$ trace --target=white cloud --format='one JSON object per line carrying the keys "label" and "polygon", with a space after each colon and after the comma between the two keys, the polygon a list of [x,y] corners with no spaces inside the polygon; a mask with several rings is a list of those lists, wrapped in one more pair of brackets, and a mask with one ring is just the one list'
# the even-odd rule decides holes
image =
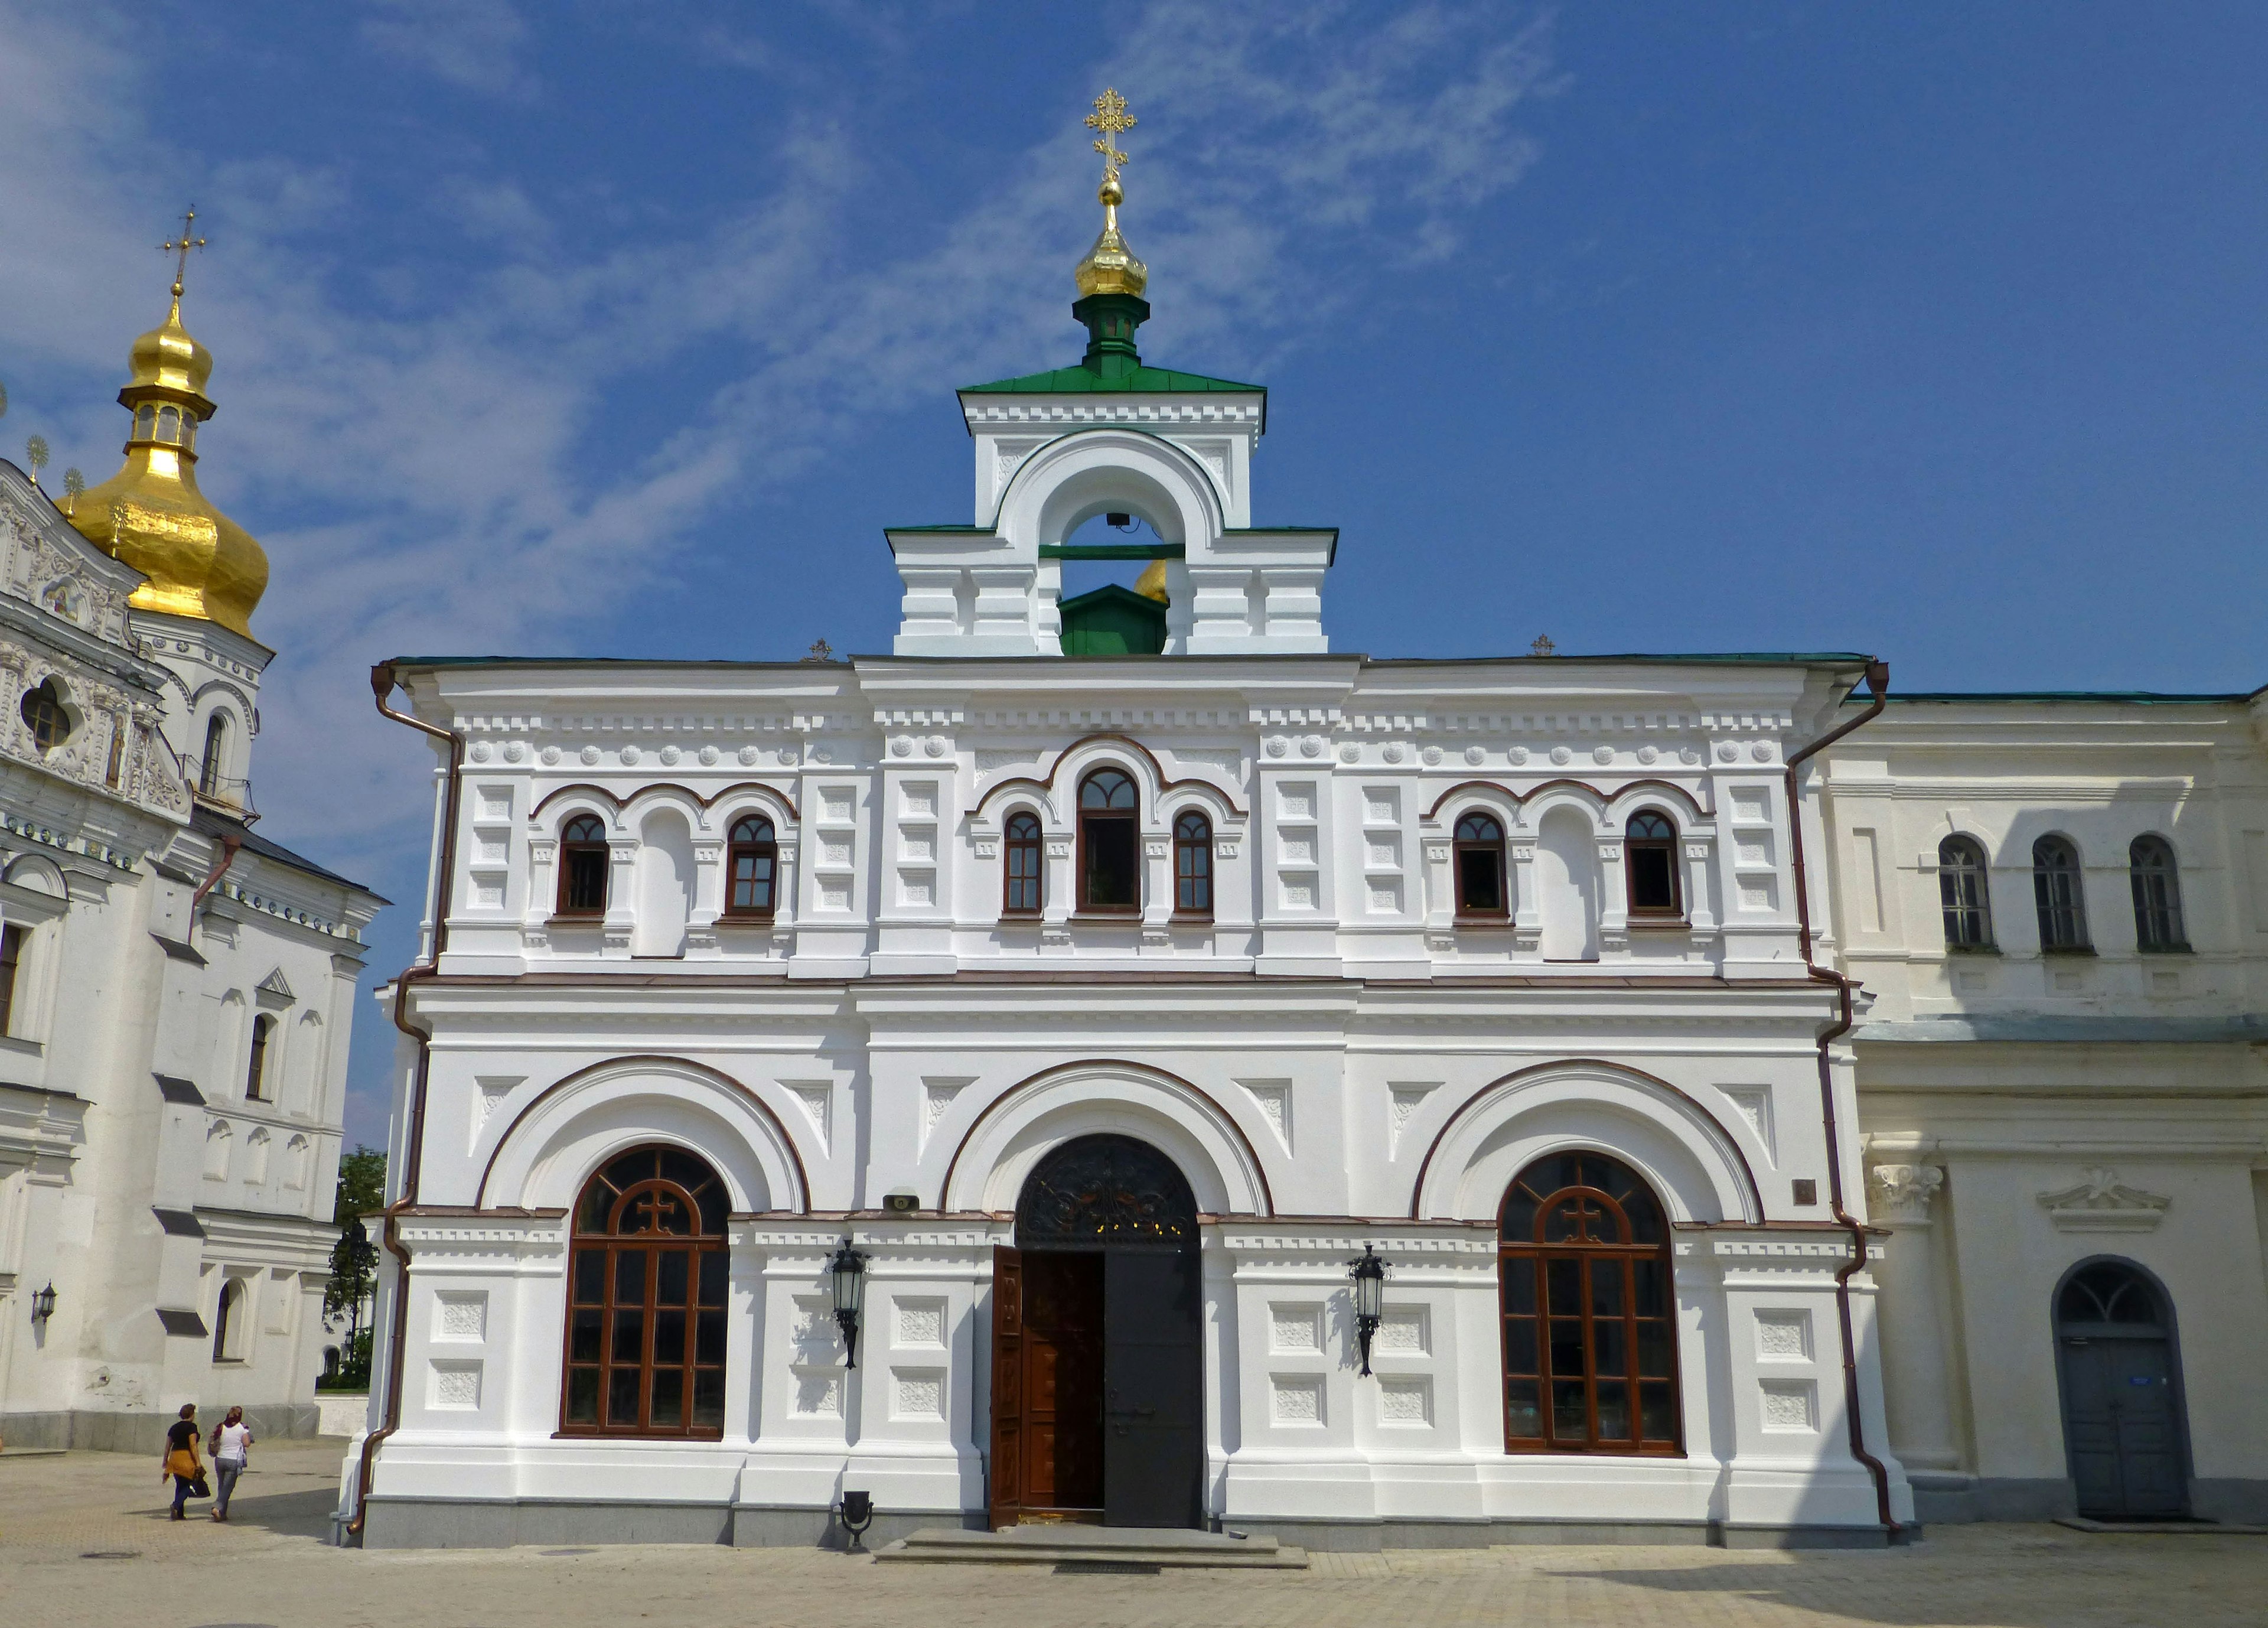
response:
{"label": "white cloud", "polygon": [[[946,224],[875,241],[850,237],[850,203],[874,183],[857,144],[816,113],[770,156],[769,190],[697,228],[578,210],[568,232],[541,191],[558,179],[490,172],[440,178],[431,207],[472,245],[446,268],[387,249],[410,225],[372,231],[369,178],[273,154],[239,154],[195,172],[219,266],[192,272],[190,325],[215,350],[222,419],[205,442],[207,486],[268,543],[275,575],[254,626],[282,653],[264,692],[258,791],[273,830],[350,871],[415,878],[425,830],[421,749],[373,715],[364,679],[370,661],[393,653],[575,648],[593,622],[585,581],[603,578],[618,597],[682,563],[725,497],[788,479],[852,435],[861,416],[904,406],[946,382],[1039,366],[1064,352],[1069,267],[1094,230],[1094,172],[1073,96],[1057,130],[994,166],[990,188],[939,211]],[[1248,376],[1330,306],[1375,293],[1383,265],[1450,254],[1469,217],[1535,160],[1511,121],[1522,99],[1549,87],[1545,26],[1506,27],[1491,6],[1241,8],[1159,0],[1117,31],[1107,71],[1136,103],[1126,223],[1186,364]],[[0,241],[0,367],[29,357],[40,379],[106,381],[58,416],[85,446],[115,445],[114,387],[128,339],[159,315],[153,230],[179,205],[151,189],[137,108],[158,67],[140,33],[118,26],[72,31],[0,6],[0,21],[26,49],[0,56],[0,164],[11,177],[11,229]],[[447,79],[526,97],[526,26],[504,5],[396,4],[363,25],[373,43]],[[735,383],[649,414],[645,445],[594,446],[612,397],[692,357],[739,358]]]}
{"label": "white cloud", "polygon": [[534,99],[539,88],[535,76],[519,59],[529,29],[509,0],[364,0],[367,11],[357,29],[364,42],[394,58],[462,88],[518,102]]}

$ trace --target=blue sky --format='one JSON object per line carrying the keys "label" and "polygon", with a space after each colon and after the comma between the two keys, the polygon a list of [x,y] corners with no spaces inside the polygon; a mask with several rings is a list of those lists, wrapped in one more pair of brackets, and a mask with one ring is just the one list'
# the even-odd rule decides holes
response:
{"label": "blue sky", "polygon": [[[1076,359],[1070,267],[1094,234],[1095,162],[1079,120],[1105,82],[1133,102],[1125,230],[1152,269],[1148,359],[1269,384],[1270,427],[1256,467],[1256,520],[1344,528],[1324,605],[1336,647],[1398,655],[1516,652],[1547,632],[1564,652],[1835,647],[1888,656],[1899,688],[2249,689],[2268,678],[2257,645],[2268,431],[2266,11],[2254,5],[1672,5],[763,4],[387,0],[350,6],[0,4],[0,374],[12,399],[0,451],[38,431],[95,481],[115,468],[126,344],[162,314],[166,266],[154,247],[190,200],[212,245],[192,268],[186,319],[217,357],[201,477],[269,549],[276,576],[254,628],[275,647],[254,773],[264,830],[404,900],[377,932],[373,976],[405,961],[421,892],[426,759],[368,708],[367,665],[388,654],[483,652],[762,657],[887,650],[896,607],[882,526],[968,518],[968,453],[953,387]],[[378,1138],[390,1031],[373,1006],[358,1019],[350,1136]]]}

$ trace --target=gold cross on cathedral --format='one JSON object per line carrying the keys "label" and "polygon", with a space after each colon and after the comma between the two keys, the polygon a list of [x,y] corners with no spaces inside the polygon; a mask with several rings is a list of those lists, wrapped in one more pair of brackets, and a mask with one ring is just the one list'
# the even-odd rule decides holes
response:
{"label": "gold cross on cathedral", "polygon": [[187,255],[192,249],[202,250],[207,244],[203,237],[191,237],[196,212],[192,205],[184,214],[184,232],[179,237],[160,245],[161,252],[177,254],[177,269],[172,289],[173,295],[177,298],[182,295]]}
{"label": "gold cross on cathedral", "polygon": [[1116,182],[1119,178],[1119,166],[1126,161],[1128,155],[1116,147],[1116,137],[1135,126],[1137,121],[1127,113],[1127,101],[1113,88],[1108,88],[1093,102],[1096,112],[1087,115],[1083,122],[1102,133],[1092,146],[1106,159],[1106,182]]}

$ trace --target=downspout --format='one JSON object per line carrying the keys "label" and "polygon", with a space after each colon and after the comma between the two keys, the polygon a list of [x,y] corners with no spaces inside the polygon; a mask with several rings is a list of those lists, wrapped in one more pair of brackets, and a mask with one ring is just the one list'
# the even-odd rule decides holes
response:
{"label": "downspout", "polygon": [[357,1509],[343,1531],[358,1538],[365,1526],[376,1448],[399,1428],[406,1346],[409,1257],[399,1241],[397,1217],[417,1203],[430,1061],[430,1030],[417,1028],[408,1018],[408,1002],[413,983],[435,978],[447,935],[464,748],[464,737],[388,706],[387,698],[397,684],[395,664],[383,661],[372,668],[372,684],[377,708],[383,717],[450,743],[442,830],[436,866],[431,939],[427,958],[406,969],[396,980],[392,1020],[417,1045],[401,1196],[383,1211],[382,1246],[397,1261],[397,1282],[388,1336],[387,1380],[380,1424],[364,1438],[357,1470]]}
{"label": "downspout", "polygon": [[206,897],[225,875],[243,845],[242,838],[223,833],[219,837],[221,851],[219,857],[204,879],[194,890],[188,910],[188,932],[194,934],[197,910]]}
{"label": "downspout", "polygon": [[1817,1035],[1817,1062],[1828,1173],[1830,1214],[1837,1224],[1848,1230],[1852,1256],[1836,1273],[1836,1293],[1849,1441],[1852,1455],[1867,1469],[1874,1484],[1880,1521],[1895,1542],[1904,1528],[1892,1518],[1888,1468],[1866,1446],[1860,1408],[1860,1386],[1848,1280],[1868,1263],[1867,1228],[1846,1208],[1830,1048],[1854,1026],[1853,982],[1844,974],[1815,962],[1798,772],[1806,761],[1877,717],[1888,704],[1888,663],[1869,659],[1863,680],[1873,699],[1865,711],[1806,746],[1786,760],[1785,787],[1791,823],[1794,893],[1801,954],[1808,976],[1837,990],[1838,1016]]}

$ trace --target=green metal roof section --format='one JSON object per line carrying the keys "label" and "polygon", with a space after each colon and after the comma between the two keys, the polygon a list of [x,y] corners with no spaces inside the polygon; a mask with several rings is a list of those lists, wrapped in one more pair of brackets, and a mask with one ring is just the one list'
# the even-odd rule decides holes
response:
{"label": "green metal roof section", "polygon": [[1226,393],[1267,394],[1263,386],[1142,365],[1114,376],[1095,372],[1080,365],[961,387],[958,394],[1181,394]]}
{"label": "green metal roof section", "polygon": [[1150,316],[1150,305],[1137,295],[1097,293],[1074,303],[1071,313],[1089,330],[1089,344],[1080,365],[963,387],[958,394],[1237,394],[1262,397],[1262,431],[1265,430],[1267,389],[1262,386],[1143,365],[1135,344],[1135,330]]}

